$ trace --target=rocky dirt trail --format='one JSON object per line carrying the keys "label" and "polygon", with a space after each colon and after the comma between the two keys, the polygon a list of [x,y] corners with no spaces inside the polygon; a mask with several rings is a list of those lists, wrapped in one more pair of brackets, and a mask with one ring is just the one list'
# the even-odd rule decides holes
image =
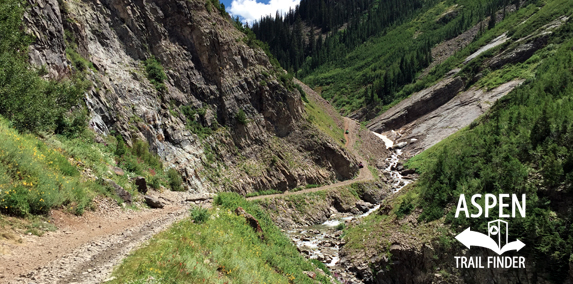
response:
{"label": "rocky dirt trail", "polygon": [[107,199],[99,199],[95,201],[97,210],[93,212],[87,212],[82,216],[76,216],[58,211],[52,211],[52,221],[60,230],[47,233],[40,237],[30,235],[24,236],[21,244],[1,242],[2,250],[0,257],[0,283],[101,283],[106,281],[114,268],[131,251],[156,234],[167,228],[173,223],[186,217],[190,204],[182,193],[165,192],[173,202],[162,209],[141,209],[136,211],[119,207],[115,201]]}
{"label": "rocky dirt trail", "polygon": [[[125,256],[156,234],[164,230],[177,221],[183,219],[191,206],[180,193],[166,192],[163,199],[172,203],[161,209],[141,209],[136,211],[120,207],[115,201],[106,199],[95,199],[97,209],[93,212],[87,212],[82,216],[76,216],[59,211],[52,211],[52,221],[59,230],[55,232],[49,232],[40,237],[28,235],[22,237],[22,243],[0,242],[0,283],[101,283],[108,280],[114,267],[119,264]],[[349,130],[349,134],[345,134],[346,146],[365,166],[354,179],[316,188],[282,194],[254,197],[249,200],[313,192],[332,189],[361,181],[368,181],[374,178],[366,165],[366,161],[358,154],[354,147],[359,128],[354,120],[344,117],[344,128]],[[203,202],[202,206],[207,207],[211,205],[208,200]]]}
{"label": "rocky dirt trail", "polygon": [[[190,207],[189,198],[182,193],[165,192],[161,198],[171,204],[162,209],[146,209],[135,210],[122,208],[115,201],[101,198],[95,200],[97,209],[93,212],[87,212],[82,216],[76,216],[59,211],[52,211],[51,222],[60,229],[55,232],[49,232],[40,237],[28,235],[22,237],[22,243],[9,243],[4,241],[0,243],[0,283],[101,283],[108,280],[114,267],[119,264],[128,254],[156,234],[166,229],[173,223],[186,217]],[[282,194],[253,197],[248,200],[252,200],[321,191],[349,185],[356,182],[373,180],[372,174],[368,168],[366,160],[354,149],[357,135],[360,130],[357,121],[344,117],[344,129],[348,129],[349,134],[345,134],[346,146],[364,165],[356,178],[325,186]],[[205,200],[201,206],[210,207],[210,200]]]}
{"label": "rocky dirt trail", "polygon": [[265,195],[247,198],[247,200],[258,200],[268,198],[284,197],[284,196],[304,194],[314,192],[322,191],[350,185],[357,182],[370,181],[374,179],[372,173],[368,168],[366,160],[360,155],[357,152],[354,148],[356,137],[359,130],[359,127],[357,122],[349,118],[344,117],[344,130],[348,129],[349,134],[344,134],[346,141],[345,145],[348,150],[357,158],[358,162],[360,162],[365,166],[359,170],[359,174],[356,178],[336,183],[315,188],[307,189],[295,192],[287,192],[279,194]]}

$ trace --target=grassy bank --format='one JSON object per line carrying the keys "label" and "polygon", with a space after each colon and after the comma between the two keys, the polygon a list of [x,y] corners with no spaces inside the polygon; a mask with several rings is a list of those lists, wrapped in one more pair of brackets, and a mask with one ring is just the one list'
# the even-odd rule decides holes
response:
{"label": "grassy bank", "polygon": [[[22,217],[47,214],[51,208],[61,208],[78,215],[91,208],[91,201],[97,195],[112,197],[121,202],[111,186],[103,182],[104,178],[113,180],[133,195],[138,193],[129,178],[137,176],[145,176],[151,188],[158,188],[163,185],[176,189],[180,189],[179,176],[169,175],[169,171],[164,170],[158,157],[150,153],[145,142],[135,141],[133,148],[127,148],[122,141],[110,136],[104,143],[94,142],[95,134],[85,130],[79,136],[72,138],[61,135],[54,135],[41,139],[32,134],[23,134],[10,127],[7,120],[0,118],[0,195],[0,212],[9,215]],[[123,172],[123,176],[112,172],[112,168],[118,166]]]}
{"label": "grassy bank", "polygon": [[[217,196],[214,203],[217,206],[204,213],[191,212],[194,217],[178,223],[168,230],[154,237],[146,246],[127,258],[114,272],[115,280],[111,283],[143,283],[153,278],[155,283],[315,283],[302,271],[316,271],[318,268],[302,257],[292,243],[258,206],[233,193],[224,193]],[[259,222],[263,232],[264,239],[248,225],[244,217],[236,215],[234,211],[237,207],[241,207],[254,216]],[[329,283],[326,277],[317,273],[317,280],[321,283]]]}
{"label": "grassy bank", "polygon": [[325,110],[321,108],[320,104],[315,101],[313,97],[309,97],[308,102],[305,103],[305,110],[307,115],[307,120],[314,125],[321,131],[327,135],[332,138],[340,145],[344,145],[345,144],[341,141],[345,141],[344,136],[344,130],[339,127],[331,116]]}
{"label": "grassy bank", "polygon": [[[121,137],[101,137],[96,141],[96,135],[87,129],[88,116],[82,98],[92,84],[86,80],[88,71],[98,72],[94,68],[90,69],[91,63],[79,55],[71,32],[65,31],[66,53],[73,67],[64,79],[52,80],[44,78],[49,72],[45,66],[37,67],[30,65],[27,51],[34,38],[26,34],[21,20],[26,9],[30,8],[25,1],[15,0],[0,1],[0,78],[0,212],[11,216],[28,217],[35,215],[45,215],[53,208],[61,208],[78,215],[91,207],[91,201],[97,194],[117,198],[113,188],[103,180],[111,179],[132,194],[136,194],[130,179],[137,175],[146,177],[151,187],[158,188],[163,184],[175,190],[181,190],[181,180],[177,173],[165,171],[159,158],[150,152],[146,143],[134,140],[132,148],[127,147]],[[112,168],[118,166],[125,174],[114,174]]]}

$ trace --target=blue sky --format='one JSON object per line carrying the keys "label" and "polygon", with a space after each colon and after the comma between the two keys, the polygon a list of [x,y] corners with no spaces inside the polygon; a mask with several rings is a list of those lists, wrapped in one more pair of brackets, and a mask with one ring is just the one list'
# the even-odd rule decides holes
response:
{"label": "blue sky", "polygon": [[277,10],[284,12],[288,11],[289,7],[293,8],[300,3],[300,0],[218,0],[225,5],[226,9],[233,17],[238,16],[245,22],[251,23],[256,20],[260,19],[263,16],[270,15],[274,16]]}

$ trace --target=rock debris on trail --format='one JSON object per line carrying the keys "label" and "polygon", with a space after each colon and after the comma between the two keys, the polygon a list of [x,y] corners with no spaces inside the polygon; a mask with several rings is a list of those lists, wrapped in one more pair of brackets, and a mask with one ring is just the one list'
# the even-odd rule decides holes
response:
{"label": "rock debris on trail", "polygon": [[[124,210],[113,201],[101,199],[98,203],[99,209],[94,212],[88,212],[83,216],[73,216],[57,211],[52,212],[52,217],[61,230],[46,234],[42,237],[26,236],[23,245],[13,245],[8,248],[2,248],[9,253],[0,256],[0,271],[2,275],[1,282],[6,283],[101,283],[110,277],[113,268],[117,265],[132,251],[156,234],[164,230],[174,223],[188,216],[188,212],[191,203],[207,206],[210,202],[209,198],[201,198],[185,193],[165,192],[155,199],[172,200],[171,204],[167,205],[162,209],[142,209],[138,211]],[[197,200],[191,202],[185,200]]]}

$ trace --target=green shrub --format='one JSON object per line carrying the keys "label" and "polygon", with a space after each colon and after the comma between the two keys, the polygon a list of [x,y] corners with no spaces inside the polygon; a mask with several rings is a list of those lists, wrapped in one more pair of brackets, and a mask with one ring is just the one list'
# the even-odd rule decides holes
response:
{"label": "green shrub", "polygon": [[47,214],[51,208],[62,205],[73,204],[80,205],[79,211],[75,205],[76,213],[81,214],[91,200],[86,191],[85,187],[80,184],[78,171],[61,153],[45,146],[45,144],[32,135],[21,135],[15,130],[7,126],[7,122],[0,118],[0,169],[0,212],[16,216],[25,216],[29,214]]}
{"label": "green shrub", "polygon": [[241,108],[238,113],[235,116],[235,117],[239,124],[246,125],[247,123],[247,118],[245,113]]}
{"label": "green shrub", "polygon": [[341,223],[336,226],[336,230],[344,230],[345,228],[345,223]]}
{"label": "green shrub", "polygon": [[298,90],[301,95],[301,99],[306,103],[309,103],[309,100],[308,100],[306,92],[305,92],[299,84],[295,84],[295,88]]}
{"label": "green shrub", "polygon": [[158,189],[161,187],[161,183],[160,178],[156,176],[152,176],[150,179],[149,183],[150,187],[157,190]]}
{"label": "green shrub", "polygon": [[162,65],[158,62],[156,58],[152,56],[144,62],[148,80],[153,84],[158,91],[162,92],[166,92],[166,87],[164,81],[168,78],[164,72]]}
{"label": "green shrub", "polygon": [[147,142],[139,140],[136,140],[133,144],[132,151],[131,149],[132,154],[138,157],[145,162],[146,166],[148,166],[156,170],[160,170],[164,167],[159,156],[149,150],[149,146]]}
{"label": "green shrub", "polygon": [[175,169],[171,168],[170,168],[167,173],[170,188],[174,191],[183,191],[184,189],[182,186],[183,181],[180,175]]}
{"label": "green shrub", "polygon": [[10,0],[0,1],[0,43],[0,114],[11,121],[12,125],[19,130],[35,132],[44,131],[53,131],[56,120],[63,116],[71,107],[80,103],[84,92],[90,86],[89,82],[84,81],[82,76],[75,76],[71,79],[56,81],[42,79],[40,75],[47,73],[44,67],[37,71],[30,67],[27,50],[33,39],[25,34],[22,19],[24,11],[28,6],[27,1]]}
{"label": "green shrub", "polygon": [[200,224],[208,220],[209,216],[208,210],[204,208],[200,207],[193,207],[190,211],[191,217],[195,222],[196,223]]}
{"label": "green shrub", "polygon": [[71,115],[62,114],[56,121],[56,126],[55,133],[63,135],[69,138],[73,138],[78,136],[86,130],[87,126],[87,113],[84,109],[73,112]]}
{"label": "green shrub", "polygon": [[126,146],[121,136],[116,136],[117,144],[115,152],[117,162],[119,166],[129,171],[143,176],[145,172],[159,172],[164,168],[160,158],[157,154],[150,152],[147,142],[139,140],[134,141],[131,150]]}
{"label": "green shrub", "polygon": [[130,172],[132,172],[138,175],[142,175],[143,173],[144,168],[142,167],[141,162],[136,156],[130,155],[125,155],[121,157],[119,162],[118,165],[122,168]]}
{"label": "green shrub", "polygon": [[406,215],[410,214],[410,213],[414,208],[414,206],[413,201],[411,197],[407,196],[408,197],[404,198],[400,204],[400,205],[396,212],[396,216],[399,218],[401,218],[405,216]]}
{"label": "green shrub", "polygon": [[123,139],[119,134],[118,136],[116,136],[117,143],[115,153],[115,155],[120,157],[127,153],[127,147]]}
{"label": "green shrub", "polygon": [[[295,85],[293,82],[293,75],[289,73],[282,73],[279,77],[279,79],[282,83],[284,87],[288,89],[289,91],[293,91],[295,87]],[[301,89],[302,91],[302,88]]]}
{"label": "green shrub", "polygon": [[187,119],[187,123],[186,125],[189,130],[195,134],[199,135],[199,138],[203,139],[211,135],[212,135],[213,131],[218,128],[218,123],[215,121],[212,126],[213,127],[204,126],[201,122],[196,119],[196,115],[199,115],[200,120],[204,120],[207,109],[205,108],[200,108],[196,110],[193,109],[189,106],[181,106],[180,108],[181,112],[185,115]]}

